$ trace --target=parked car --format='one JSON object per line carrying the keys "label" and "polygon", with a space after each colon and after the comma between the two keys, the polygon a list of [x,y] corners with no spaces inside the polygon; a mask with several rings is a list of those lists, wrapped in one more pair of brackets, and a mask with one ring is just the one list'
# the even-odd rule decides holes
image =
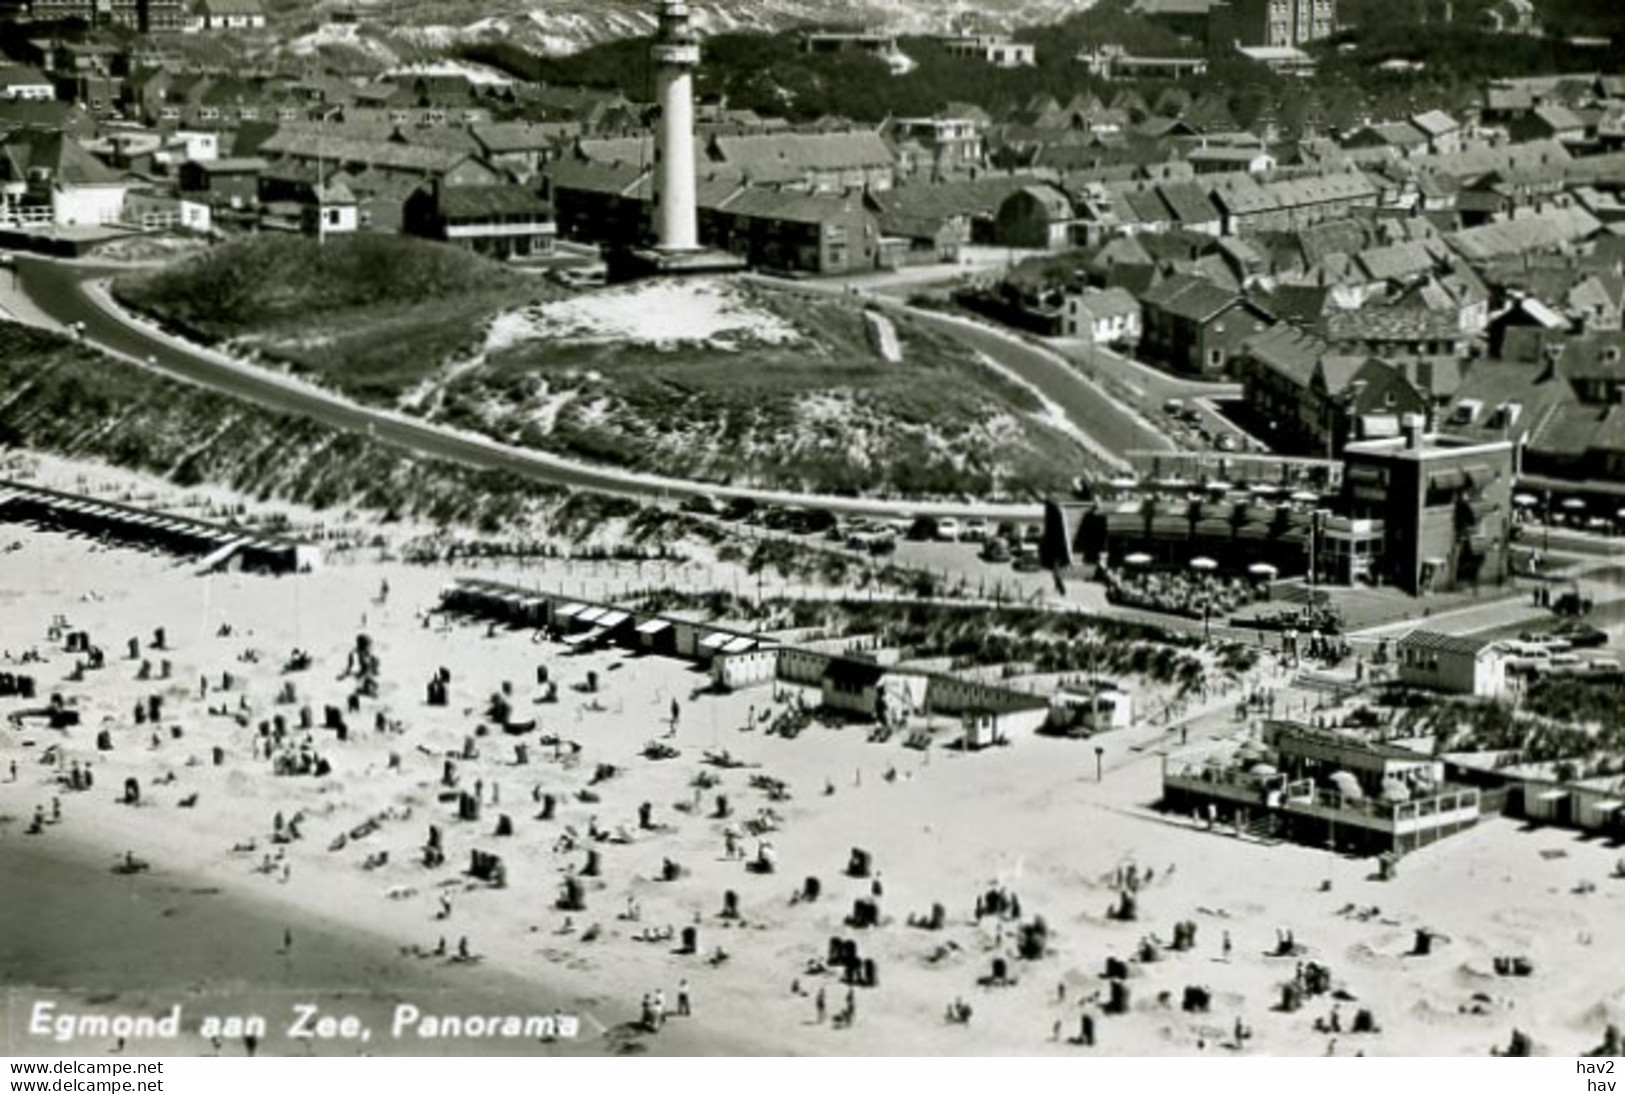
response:
{"label": "parked car", "polygon": [[684,500],[680,507],[681,511],[694,515],[709,516],[716,516],[722,511],[714,499],[701,495],[695,495]]}
{"label": "parked car", "polygon": [[1594,648],[1607,645],[1609,641],[1609,636],[1606,631],[1578,620],[1570,620],[1561,624],[1552,631],[1553,635],[1567,641],[1572,648]]}
{"label": "parked car", "polygon": [[942,518],[937,521],[937,533],[936,538],[943,541],[956,541],[961,538],[961,524],[957,518]]}
{"label": "parked car", "polygon": [[1009,562],[1012,556],[1009,545],[1003,537],[993,537],[985,540],[979,553],[979,557],[986,562],[998,564]]}
{"label": "parked car", "polygon": [[936,540],[940,535],[940,528],[937,519],[928,515],[923,515],[913,519],[909,525],[906,534],[910,540],[919,541]]}
{"label": "parked car", "polygon": [[990,527],[987,521],[982,519],[970,519],[965,522],[960,532],[959,537],[960,541],[980,543],[987,539],[990,533]]}

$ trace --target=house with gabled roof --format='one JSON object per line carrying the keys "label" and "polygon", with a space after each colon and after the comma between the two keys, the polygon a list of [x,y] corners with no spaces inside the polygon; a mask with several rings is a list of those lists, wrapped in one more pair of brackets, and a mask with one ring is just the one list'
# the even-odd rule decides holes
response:
{"label": "house with gabled roof", "polygon": [[712,169],[725,169],[738,174],[749,184],[783,187],[821,193],[890,189],[896,178],[896,155],[879,132],[872,130],[850,130],[818,133],[800,132],[711,137],[704,152]]}
{"label": "house with gabled roof", "polygon": [[111,224],[121,220],[125,199],[134,184],[102,164],[69,135],[46,129],[23,129],[0,135],[0,224],[48,223],[61,227],[79,227]]}
{"label": "house with gabled roof", "polygon": [[266,25],[266,15],[261,0],[195,0],[190,6],[186,30],[193,32],[263,29]]}
{"label": "house with gabled roof", "polygon": [[1497,698],[1507,690],[1506,658],[1494,640],[1482,637],[1454,635],[1419,628],[1400,639],[1395,648],[1401,682],[1406,685],[1483,698]]}
{"label": "house with gabled roof", "polygon": [[864,201],[877,218],[880,230],[886,238],[908,240],[910,251],[946,261],[956,261],[962,247],[973,242],[991,243],[994,239],[996,214],[1003,201],[1022,186],[1039,181],[1032,176],[1012,175],[934,184],[912,184],[864,194]]}
{"label": "house with gabled roof", "polygon": [[1049,249],[1064,247],[1070,242],[1071,226],[1075,216],[1071,202],[1061,190],[1048,183],[1030,183],[1012,192],[1000,205],[996,217],[996,241],[1003,246]]}
{"label": "house with gabled roof", "polygon": [[443,186],[431,183],[419,187],[408,199],[403,210],[403,229],[412,235],[447,243],[498,260],[529,259],[552,253],[557,230],[550,205],[533,190],[513,183],[472,186]]}
{"label": "house with gabled roof", "polygon": [[1511,121],[1508,126],[1508,130],[1514,141],[1552,140],[1568,146],[1582,143],[1587,135],[1585,122],[1568,107],[1555,103],[1535,107]]}
{"label": "house with gabled roof", "polygon": [[1098,345],[1121,345],[1138,343],[1141,333],[1141,304],[1124,289],[1112,288],[1106,289],[1086,288],[1080,293],[1066,293],[1062,308],[1062,333],[1067,336],[1085,338]]}
{"label": "house with gabled roof", "polygon": [[1414,115],[1410,119],[1410,124],[1423,134],[1429,153],[1450,153],[1461,149],[1463,128],[1460,122],[1443,110],[1431,110]]}
{"label": "house with gabled roof", "polygon": [[1237,370],[1242,381],[1245,401],[1266,426],[1270,442],[1281,450],[1316,456],[1334,454],[1350,441],[1396,435],[1403,415],[1427,413],[1431,396],[1414,381],[1411,370],[1361,352],[1342,351],[1314,333],[1281,323],[1246,342]]}
{"label": "house with gabled roof", "polygon": [[1400,158],[1407,158],[1429,150],[1428,137],[1422,130],[1409,122],[1370,123],[1354,131],[1343,142],[1344,149],[1367,150],[1380,149]]}
{"label": "house with gabled roof", "polygon": [[1270,321],[1265,311],[1238,292],[1220,287],[1202,278],[1178,273],[1156,284],[1142,298],[1142,349],[1147,356],[1188,374],[1209,376],[1225,374],[1247,339],[1265,329]]}

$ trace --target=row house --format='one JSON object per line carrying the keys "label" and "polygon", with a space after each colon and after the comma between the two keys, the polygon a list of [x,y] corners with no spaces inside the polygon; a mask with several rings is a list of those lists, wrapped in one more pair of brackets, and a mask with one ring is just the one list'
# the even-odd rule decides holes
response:
{"label": "row house", "polygon": [[552,254],[556,232],[551,206],[533,191],[510,182],[491,185],[467,186],[425,185],[414,192],[404,208],[404,230],[422,238],[443,242],[498,260],[526,259]]}
{"label": "row house", "polygon": [[862,130],[848,132],[755,134],[739,136],[714,136],[706,145],[705,156],[713,170],[735,172],[749,184],[827,194],[888,189],[895,183],[897,168],[894,153],[877,131]]}
{"label": "row house", "polygon": [[266,15],[261,0],[193,0],[187,21],[186,29],[191,32],[244,31],[264,29],[267,24]]}
{"label": "row house", "polygon": [[1264,310],[1237,291],[1223,289],[1200,277],[1178,274],[1159,282],[1141,297],[1142,315],[1141,351],[1148,357],[1162,362],[1182,373],[1200,376],[1217,376],[1227,373],[1247,340],[1267,328],[1270,319]]}
{"label": "row house", "polygon": [[1344,219],[1358,209],[1376,207],[1378,189],[1360,172],[1346,172],[1258,183],[1245,176],[1231,176],[1211,192],[1211,199],[1223,214],[1224,234],[1242,234],[1252,231],[1294,231],[1326,221]]}
{"label": "row house", "polygon": [[1397,435],[1399,422],[1407,414],[1427,414],[1432,398],[1414,383],[1403,368],[1364,353],[1340,351],[1318,337],[1281,323],[1247,341],[1237,366],[1245,401],[1261,423],[1273,448],[1294,454],[1334,458],[1348,442]]}
{"label": "row house", "polygon": [[858,198],[778,192],[743,187],[719,201],[700,198],[701,238],[709,245],[743,257],[755,268],[835,275],[875,269],[881,251],[877,221]]}

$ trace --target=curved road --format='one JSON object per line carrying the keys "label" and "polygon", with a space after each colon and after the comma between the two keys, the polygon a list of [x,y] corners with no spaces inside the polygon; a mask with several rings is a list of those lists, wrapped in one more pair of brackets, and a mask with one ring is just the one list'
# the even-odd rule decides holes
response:
{"label": "curved road", "polygon": [[805,494],[702,483],[596,467],[437,426],[394,412],[361,406],[300,381],[191,344],[126,315],[90,284],[93,279],[123,272],[122,268],[70,264],[28,256],[16,257],[17,287],[40,314],[61,325],[82,324],[86,342],[146,367],[283,412],[310,418],[349,431],[360,431],[400,447],[471,466],[511,472],[534,481],[643,500],[748,497],[762,503],[817,507],[852,516],[900,517],[920,514],[1005,520],[1034,520],[1041,514],[1037,506],[894,501]]}
{"label": "curved road", "polygon": [[[1125,453],[1136,451],[1174,451],[1176,447],[1163,433],[1079,371],[1075,363],[1056,350],[972,318],[917,308],[859,285],[857,292],[865,304],[900,314],[972,347],[1038,392],[1062,412],[1077,430],[1092,442],[1091,446],[1104,461],[1126,470]],[[854,289],[843,283],[799,281],[757,274],[751,276],[760,283],[783,290],[821,295],[843,295]]]}

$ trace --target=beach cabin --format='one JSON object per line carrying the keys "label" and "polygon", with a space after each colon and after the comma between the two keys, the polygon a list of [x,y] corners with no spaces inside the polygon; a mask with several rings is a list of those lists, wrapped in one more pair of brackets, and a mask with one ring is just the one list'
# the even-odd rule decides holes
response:
{"label": "beach cabin", "polygon": [[1523,810],[1526,817],[1533,822],[1560,825],[1573,824],[1573,796],[1567,788],[1546,784],[1528,783],[1523,786]]}
{"label": "beach cabin", "polygon": [[676,628],[672,621],[661,618],[654,618],[638,623],[635,629],[636,648],[643,653],[669,656],[673,656],[677,653],[676,638]]}
{"label": "beach cabin", "polygon": [[1507,686],[1506,659],[1494,641],[1477,637],[1449,635],[1427,630],[1416,630],[1402,638],[1396,647],[1401,681],[1408,686],[1421,687],[1456,694],[1490,698],[1503,694]]}
{"label": "beach cabin", "polygon": [[765,647],[754,645],[750,648],[731,651],[726,650],[713,659],[711,667],[713,684],[719,689],[725,691],[734,691],[775,682],[778,672],[779,651],[778,647]]}
{"label": "beach cabin", "polygon": [[820,681],[822,705],[829,710],[866,719],[872,719],[878,716],[882,686],[887,669],[874,662],[852,658],[832,658],[825,667]]}
{"label": "beach cabin", "polygon": [[979,712],[964,715],[964,745],[967,751],[975,751],[1001,744],[1007,743],[1008,739],[1002,731],[999,716],[990,712]]}

